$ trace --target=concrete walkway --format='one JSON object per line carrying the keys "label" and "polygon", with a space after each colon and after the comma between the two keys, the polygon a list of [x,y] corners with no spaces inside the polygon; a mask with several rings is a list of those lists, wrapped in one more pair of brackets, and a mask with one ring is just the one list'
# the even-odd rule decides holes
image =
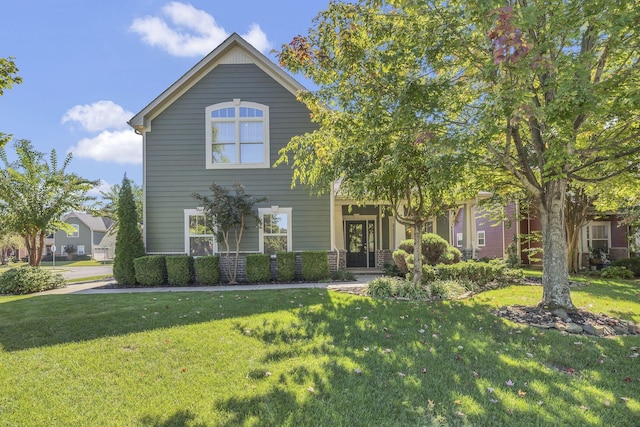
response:
{"label": "concrete walkway", "polygon": [[369,282],[379,276],[371,275],[357,275],[356,280],[347,282],[309,283],[238,285],[200,286],[168,287],[170,286],[157,287],[127,288],[109,288],[101,289],[102,286],[116,283],[112,280],[68,284],[66,288],[55,289],[34,294],[37,295],[91,294],[128,293],[169,292],[215,292],[268,290],[289,289],[310,289],[314,288],[329,289],[347,288],[351,287],[356,288],[361,287]]}

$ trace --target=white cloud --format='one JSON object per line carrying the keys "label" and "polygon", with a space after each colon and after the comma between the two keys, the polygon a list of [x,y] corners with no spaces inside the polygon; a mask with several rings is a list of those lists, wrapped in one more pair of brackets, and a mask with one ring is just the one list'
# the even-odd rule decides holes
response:
{"label": "white cloud", "polygon": [[92,197],[100,198],[102,196],[101,192],[108,193],[111,189],[112,187],[113,186],[103,179],[100,179],[98,185],[92,189],[88,191],[88,195]]}
{"label": "white cloud", "polygon": [[[213,16],[188,4],[173,1],[162,8],[163,14],[167,16],[172,26],[159,16],[149,16],[135,19],[130,26],[130,30],[140,35],[144,42],[152,46],[158,46],[175,56],[204,56],[226,39],[230,35],[215,20]],[[266,35],[258,24],[252,23],[247,33],[241,36],[260,51],[265,52],[271,48]]]}
{"label": "white cloud", "polygon": [[138,135],[132,130],[103,131],[93,138],[85,138],[79,141],[76,146],[71,147],[69,151],[73,153],[74,157],[90,159],[102,162],[111,162],[121,164],[142,164],[142,137]]}
{"label": "white cloud", "polygon": [[128,127],[127,122],[133,115],[133,114],[114,102],[102,100],[89,105],[77,105],[68,110],[62,118],[62,123],[73,122],[79,123],[86,130],[92,132],[97,132],[109,129],[122,129]]}

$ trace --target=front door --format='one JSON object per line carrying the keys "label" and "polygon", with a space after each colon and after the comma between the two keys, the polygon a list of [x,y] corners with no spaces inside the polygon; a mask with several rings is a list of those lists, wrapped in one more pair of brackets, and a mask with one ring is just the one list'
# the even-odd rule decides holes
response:
{"label": "front door", "polygon": [[347,256],[346,263],[347,267],[375,267],[375,221],[370,220],[364,221],[346,221],[346,242]]}

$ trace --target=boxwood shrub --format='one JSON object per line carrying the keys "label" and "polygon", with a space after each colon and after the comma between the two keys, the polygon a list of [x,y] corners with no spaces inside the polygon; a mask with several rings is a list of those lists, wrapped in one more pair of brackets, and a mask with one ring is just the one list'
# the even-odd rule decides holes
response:
{"label": "boxwood shrub", "polygon": [[302,275],[305,280],[310,281],[319,281],[328,280],[330,276],[329,268],[328,255],[326,251],[307,251],[301,253],[302,269]]}
{"label": "boxwood shrub", "polygon": [[295,278],[295,261],[296,257],[294,252],[277,252],[276,255],[276,280],[280,282],[292,282]]}
{"label": "boxwood shrub", "polygon": [[66,287],[65,279],[59,274],[55,274],[37,267],[26,266],[19,268],[13,268],[6,271],[0,275],[0,294],[25,294]]}
{"label": "boxwood shrub", "polygon": [[182,256],[170,256],[165,258],[167,274],[167,281],[169,285],[176,286],[185,286],[192,282],[193,274],[193,266],[194,264],[193,257],[184,255]]}
{"label": "boxwood shrub", "polygon": [[268,254],[248,254],[246,257],[246,277],[248,282],[253,283],[262,283],[271,281],[271,272],[270,268],[271,256]]}
{"label": "boxwood shrub", "polygon": [[219,284],[220,280],[219,263],[219,258],[216,256],[202,256],[194,259],[195,279],[197,284],[206,285],[214,285]]}
{"label": "boxwood shrub", "polygon": [[134,266],[136,282],[143,286],[159,286],[165,284],[167,281],[167,273],[165,257],[160,255],[153,255],[149,256],[145,256],[134,259]]}

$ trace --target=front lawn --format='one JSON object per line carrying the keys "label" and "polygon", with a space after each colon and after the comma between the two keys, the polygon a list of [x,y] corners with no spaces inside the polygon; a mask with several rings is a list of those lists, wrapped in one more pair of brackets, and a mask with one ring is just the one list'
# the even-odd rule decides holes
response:
{"label": "front lawn", "polygon": [[[413,426],[430,425],[453,426],[547,426],[635,426],[640,418],[640,337],[596,338],[521,327],[490,314],[491,310],[504,304],[534,304],[540,299],[541,287],[519,286],[486,292],[464,302],[420,303],[372,299],[317,289],[215,293],[200,292],[0,297],[0,424],[27,426],[125,426]],[[635,283],[610,281],[572,289],[575,305],[592,307],[612,315],[640,322],[640,289]]]}

